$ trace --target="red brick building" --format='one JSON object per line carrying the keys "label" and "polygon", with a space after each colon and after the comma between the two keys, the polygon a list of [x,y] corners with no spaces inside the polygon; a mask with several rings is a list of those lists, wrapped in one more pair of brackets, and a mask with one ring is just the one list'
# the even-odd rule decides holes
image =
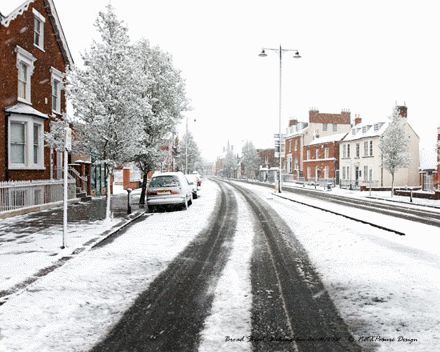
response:
{"label": "red brick building", "polygon": [[261,167],[270,169],[270,168],[279,166],[278,165],[278,159],[275,158],[275,149],[273,148],[270,148],[266,149],[257,149],[260,159],[260,165]]}
{"label": "red brick building", "polygon": [[306,180],[314,180],[318,177],[322,179],[334,179],[338,182],[339,174],[339,143],[348,133],[343,133],[315,139],[309,144],[304,147],[303,163],[304,167],[304,176]]}
{"label": "red brick building", "polygon": [[72,58],[54,5],[53,0],[27,0],[7,16],[0,16],[0,153],[0,181],[50,179],[55,169],[62,165],[62,156],[44,146],[44,132],[49,131],[49,120],[62,118],[66,104],[63,88],[64,75],[67,66],[73,63]]}
{"label": "red brick building", "polygon": [[304,147],[309,144],[314,140],[321,137],[325,137],[337,134],[348,133],[351,128],[351,114],[349,110],[344,110],[339,114],[320,113],[318,109],[314,108],[309,111],[309,122],[299,122],[295,119],[290,120],[284,140],[285,151],[282,163],[284,172],[298,176],[305,176],[304,161]]}

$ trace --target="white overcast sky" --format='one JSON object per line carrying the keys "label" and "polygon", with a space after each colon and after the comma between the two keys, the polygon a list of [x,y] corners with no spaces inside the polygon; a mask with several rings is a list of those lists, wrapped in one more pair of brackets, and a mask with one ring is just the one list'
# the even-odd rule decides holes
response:
{"label": "white overcast sky", "polygon": [[[365,123],[385,120],[391,113],[395,103],[407,105],[409,122],[421,139],[421,147],[432,148],[436,141],[436,131],[440,121],[440,60],[438,1],[379,0],[361,1],[322,0],[318,1],[290,1],[224,0],[220,1],[184,0],[151,1],[111,0],[119,19],[127,25],[132,42],[144,37],[173,55],[175,66],[180,69],[187,83],[187,93],[195,110],[188,113],[189,125],[204,156],[213,159],[220,155],[229,138],[235,150],[241,150],[242,142],[251,139],[257,148],[273,147],[273,134],[278,132],[279,58],[275,52],[268,52],[266,59],[258,56],[262,47],[298,49],[302,59],[292,59],[293,51],[283,54],[283,90],[282,117],[283,131],[292,116],[307,122],[310,107],[317,107],[321,113],[340,113],[342,109],[349,109],[353,116],[359,113]],[[89,48],[93,37],[98,38],[94,23],[99,11],[104,9],[110,0],[54,0],[71,51],[76,63],[81,63],[80,53]],[[7,15],[5,8],[13,5],[0,5],[0,11]],[[23,1],[14,0],[18,5]]]}

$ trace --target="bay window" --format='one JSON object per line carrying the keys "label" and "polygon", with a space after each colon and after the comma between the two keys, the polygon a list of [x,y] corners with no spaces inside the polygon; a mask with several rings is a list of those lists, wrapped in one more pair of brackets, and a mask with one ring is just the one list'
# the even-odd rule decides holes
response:
{"label": "bay window", "polygon": [[15,170],[32,169],[44,169],[44,153],[43,142],[44,120],[36,117],[24,115],[14,115],[14,114],[9,117],[9,131],[8,135],[9,141],[9,164],[9,169]]}

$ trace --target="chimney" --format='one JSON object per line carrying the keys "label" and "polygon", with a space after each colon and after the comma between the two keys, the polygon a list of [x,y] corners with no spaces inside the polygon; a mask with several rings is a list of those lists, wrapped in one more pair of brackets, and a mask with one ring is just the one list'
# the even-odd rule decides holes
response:
{"label": "chimney", "polygon": [[355,114],[355,118],[354,123],[355,126],[361,123],[362,123],[362,117],[361,119],[360,114]]}
{"label": "chimney", "polygon": [[398,112],[399,110],[399,115],[403,118],[407,118],[407,108],[404,104],[403,106],[397,106]]}
{"label": "chimney", "polygon": [[298,124],[298,120],[294,118],[292,119],[290,119],[289,122],[289,127],[294,126],[292,125],[296,125]]}

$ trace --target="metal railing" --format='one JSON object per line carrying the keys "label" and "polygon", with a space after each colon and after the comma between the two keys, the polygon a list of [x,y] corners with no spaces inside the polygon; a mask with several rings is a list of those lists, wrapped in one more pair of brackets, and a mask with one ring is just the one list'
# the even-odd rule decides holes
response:
{"label": "metal railing", "polygon": [[[0,182],[0,212],[15,210],[22,208],[60,201],[63,201],[63,193],[64,187],[63,180],[34,180],[32,181],[16,181]],[[75,179],[71,178],[68,180],[69,198],[75,198]]]}

